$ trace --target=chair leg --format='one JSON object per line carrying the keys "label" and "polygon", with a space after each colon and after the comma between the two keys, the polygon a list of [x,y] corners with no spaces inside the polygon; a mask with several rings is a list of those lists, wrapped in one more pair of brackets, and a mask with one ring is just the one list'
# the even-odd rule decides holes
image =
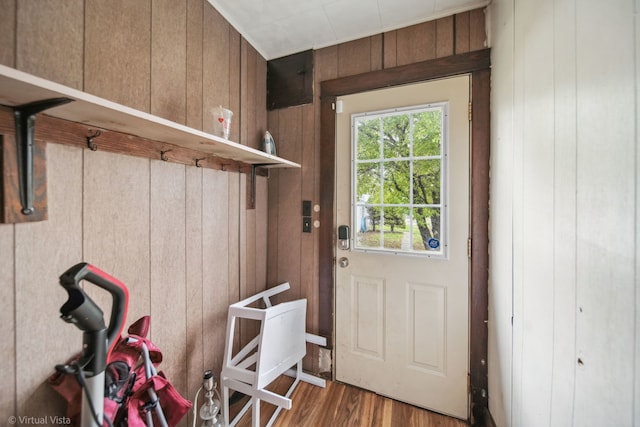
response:
{"label": "chair leg", "polygon": [[222,390],[223,409],[224,425],[227,426],[229,425],[229,388],[223,385]]}
{"label": "chair leg", "polygon": [[252,427],[260,427],[260,399],[256,398],[257,397],[252,397]]}

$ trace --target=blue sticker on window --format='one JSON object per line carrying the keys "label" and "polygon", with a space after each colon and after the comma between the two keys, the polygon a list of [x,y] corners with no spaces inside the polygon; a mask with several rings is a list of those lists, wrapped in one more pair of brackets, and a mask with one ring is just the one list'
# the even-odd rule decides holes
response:
{"label": "blue sticker on window", "polygon": [[438,249],[440,245],[440,243],[438,239],[434,238],[430,238],[428,241],[428,246],[432,249]]}

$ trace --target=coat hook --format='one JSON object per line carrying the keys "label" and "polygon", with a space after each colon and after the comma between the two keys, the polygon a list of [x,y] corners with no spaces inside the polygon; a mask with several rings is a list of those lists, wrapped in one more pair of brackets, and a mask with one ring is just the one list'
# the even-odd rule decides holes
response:
{"label": "coat hook", "polygon": [[92,151],[96,151],[99,147],[95,144],[94,139],[101,135],[101,131],[97,130],[93,131],[94,130],[89,129],[88,134],[86,138],[87,140],[87,144],[88,148]]}
{"label": "coat hook", "polygon": [[161,160],[166,161],[170,160],[167,158],[166,153],[172,151],[172,149],[168,149],[170,150],[161,151]]}
{"label": "coat hook", "polygon": [[201,161],[206,160],[206,157],[204,158],[195,159],[195,166],[199,168],[203,166],[200,163]]}

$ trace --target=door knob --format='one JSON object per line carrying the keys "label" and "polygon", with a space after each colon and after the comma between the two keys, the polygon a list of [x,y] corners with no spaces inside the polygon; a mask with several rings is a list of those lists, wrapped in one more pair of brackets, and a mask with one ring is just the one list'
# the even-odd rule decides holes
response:
{"label": "door knob", "polygon": [[345,257],[341,257],[338,261],[340,267],[343,268],[347,267],[349,265],[349,261],[348,258]]}

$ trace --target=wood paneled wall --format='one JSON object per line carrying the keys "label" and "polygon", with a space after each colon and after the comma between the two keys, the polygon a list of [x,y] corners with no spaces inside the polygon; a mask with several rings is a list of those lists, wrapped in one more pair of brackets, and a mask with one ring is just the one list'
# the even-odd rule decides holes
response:
{"label": "wood paneled wall", "polygon": [[[81,349],[81,331],[59,320],[59,310],[67,295],[58,283],[58,276],[77,262],[88,261],[123,281],[130,289],[130,302],[127,325],[146,313],[152,316],[151,339],[165,352],[161,367],[182,395],[192,400],[206,368],[220,372],[228,305],[267,287],[267,179],[257,177],[256,210],[247,210],[247,180],[244,174],[192,166],[60,144],[44,136],[47,142],[49,211],[48,221],[0,226],[0,339],[5,343],[0,350],[0,421],[15,416],[65,415],[62,402],[44,383],[55,367]],[[256,148],[266,127],[266,61],[204,0],[165,1],[0,0],[0,63],[205,131],[213,131],[210,109],[221,104],[234,110],[231,139]],[[107,314],[110,298],[94,286],[86,287]]]}
{"label": "wood paneled wall", "polygon": [[155,0],[101,2],[84,0],[0,0],[0,24],[3,29],[0,39],[0,63],[194,128],[210,132],[214,129],[210,109],[222,105],[234,111],[231,135],[232,140],[258,148],[266,125],[266,60],[205,0],[183,0],[179,1]]}
{"label": "wood paneled wall", "polygon": [[[302,165],[301,170],[288,170],[272,171],[269,180],[269,282],[291,281],[293,293],[309,300],[307,322],[310,332],[318,333],[319,300],[318,263],[319,250],[318,229],[314,228],[312,233],[302,233],[302,200],[311,200],[314,205],[319,204],[321,175],[320,162],[320,82],[327,80],[364,73],[485,48],[486,39],[484,10],[478,9],[401,29],[372,36],[314,51],[314,103],[302,106],[268,111],[268,126],[276,141],[279,154]],[[304,367],[315,372],[320,371],[316,348],[310,347]],[[313,211],[313,220],[319,220],[320,213]],[[320,227],[331,227],[331,224],[320,224]]]}
{"label": "wood paneled wall", "polygon": [[640,269],[640,244],[638,128],[640,113],[638,102],[640,44],[637,37],[640,26],[633,3],[623,1],[603,2],[592,0],[569,2],[558,0],[524,1],[496,0],[490,5],[492,28],[492,80],[491,217],[489,305],[489,408],[498,426],[631,426],[640,424]]}

